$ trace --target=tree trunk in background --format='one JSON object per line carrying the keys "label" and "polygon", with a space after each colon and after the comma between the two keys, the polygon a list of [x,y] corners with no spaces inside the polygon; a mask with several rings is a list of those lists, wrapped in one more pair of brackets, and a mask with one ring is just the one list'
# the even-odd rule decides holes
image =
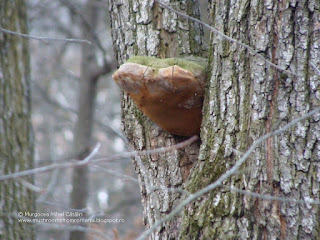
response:
{"label": "tree trunk in background", "polygon": [[[262,136],[319,106],[320,94],[319,77],[310,65],[310,61],[320,68],[319,1],[248,1],[228,1],[212,0],[210,6],[210,16],[213,26],[227,35],[251,46],[274,63],[297,74],[299,76],[288,75],[271,68],[259,57],[251,55],[246,49],[215,34],[211,35],[209,57],[212,70],[212,76],[208,80],[207,93],[204,105],[204,115],[199,158],[187,179],[183,173],[182,161],[191,164],[198,158],[198,145],[196,144],[183,150],[149,157],[143,156],[134,159],[140,182],[145,220],[148,227],[171,211],[181,200],[179,193],[169,193],[168,187],[186,187],[190,192],[195,192],[212,183],[235,164],[240,157],[233,149],[245,153],[255,140]],[[178,216],[155,231],[149,239],[320,239],[319,224],[319,205],[303,204],[264,200],[219,188],[203,196],[185,208],[182,217]],[[233,186],[251,192],[301,200],[311,198],[319,201],[320,189],[320,132],[319,113],[278,136],[272,137],[256,148],[239,172],[223,183],[228,186]],[[199,26],[182,19],[177,19],[176,15],[160,8],[154,1],[126,1],[110,1],[110,8],[114,45],[119,64],[123,63],[129,56],[138,55],[168,57],[193,54],[202,56],[201,41],[201,32]],[[123,94],[123,128],[133,148],[139,150],[171,145],[183,139],[165,133],[142,114],[128,96]],[[191,5],[191,1],[179,1],[169,4],[177,10],[198,16],[197,7]],[[154,192],[144,183],[149,183],[160,189]]]}
{"label": "tree trunk in background", "polygon": [[[119,65],[126,61],[130,57],[135,55],[156,56],[161,58],[170,57],[178,57],[192,55],[201,56],[203,52],[202,30],[198,24],[184,20],[179,20],[176,15],[160,8],[158,4],[148,0],[129,0],[115,1],[111,0],[109,4],[114,48]],[[144,208],[145,224],[151,226],[169,212],[182,200],[179,192],[169,192],[168,188],[182,186],[193,162],[198,158],[199,142],[183,150],[166,153],[155,156],[142,156],[134,158],[134,162],[139,178],[142,196],[142,203]],[[185,139],[171,135],[165,132],[143,115],[132,101],[128,95],[124,94],[122,104],[122,117],[123,127],[132,148],[139,150],[170,146]],[[151,239],[176,239],[179,226],[179,216],[173,221],[165,224],[154,232]],[[199,9],[196,1],[173,1],[173,5],[179,10],[192,16],[199,17]],[[151,185],[158,190],[153,191]]]}
{"label": "tree trunk in background", "polygon": [[[30,98],[30,64],[28,48],[28,40],[16,36],[5,34],[0,32],[0,135],[0,174],[2,175],[33,168],[33,142],[30,118],[31,111]],[[35,212],[34,195],[30,189],[26,188],[22,181],[27,181],[33,184],[33,177],[29,176],[19,180],[11,180],[0,183],[1,220],[0,221],[0,238],[11,239],[35,239],[32,225],[25,223],[19,223],[17,218],[13,216],[19,212]],[[10,30],[27,34],[28,32],[25,1],[19,0],[15,1],[7,0],[0,1],[0,19],[1,27]]]}
{"label": "tree trunk in background", "polygon": [[[310,65],[310,61],[320,68],[320,21],[320,1],[237,1],[232,4],[228,1],[214,0],[211,4],[211,13],[213,26],[226,34],[252,47],[276,64],[299,75],[297,76],[287,75],[271,68],[259,57],[250,55],[247,50],[216,35],[212,35],[210,57],[212,64],[212,76],[209,83],[204,110],[204,125],[201,138],[202,142],[199,159],[188,183],[188,189],[194,192],[213,182],[231,167],[240,158],[232,149],[244,152],[260,137],[319,106],[320,94],[320,77]],[[265,200],[232,192],[220,188],[211,192],[192,204],[185,210],[180,235],[184,239],[320,239],[320,217],[319,205],[303,204]],[[272,137],[256,148],[239,173],[224,182],[224,184],[256,193],[303,200],[310,198],[320,201],[320,126],[319,113],[277,136]]]}
{"label": "tree trunk in background", "polygon": [[[76,123],[74,135],[74,150],[79,160],[81,160],[87,156],[91,151],[92,144],[91,139],[93,128],[94,105],[96,94],[96,86],[98,78],[97,71],[98,67],[95,55],[95,48],[92,46],[84,43],[81,47],[82,56],[81,61],[81,65],[80,88],[78,104],[78,119]],[[88,193],[89,189],[88,169],[87,165],[82,167],[72,169],[73,171],[71,201],[71,207],[75,209],[85,209],[87,206]],[[88,0],[85,9],[85,17],[88,24],[81,24],[82,38],[94,42],[93,37],[91,33],[94,32],[97,25],[98,13],[98,7],[93,4],[90,4],[90,0]],[[86,232],[82,231],[72,231],[70,235],[70,240],[82,240],[86,239]],[[87,224],[83,223],[83,227]]]}

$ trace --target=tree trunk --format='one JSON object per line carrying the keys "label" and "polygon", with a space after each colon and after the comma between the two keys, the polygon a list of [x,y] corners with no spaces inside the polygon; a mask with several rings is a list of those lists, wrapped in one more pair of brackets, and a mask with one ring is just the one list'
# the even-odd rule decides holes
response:
{"label": "tree trunk", "polygon": [[[94,47],[83,43],[81,47],[82,58],[81,59],[81,65],[80,88],[78,104],[78,119],[75,127],[74,150],[79,160],[81,160],[87,156],[91,152],[93,124],[94,110],[97,80],[101,75],[97,75],[98,67],[96,60],[95,51]],[[87,165],[82,167],[72,169],[73,171],[71,201],[71,207],[75,209],[85,209],[87,206],[88,193],[89,189],[88,169]],[[81,23],[82,38],[94,42],[92,34],[96,29],[98,17],[98,7],[93,4],[90,4],[90,0],[88,0],[85,9],[86,9],[84,18],[86,18],[86,24]],[[70,240],[82,240],[86,239],[86,232],[82,231],[72,231],[70,235]],[[87,225],[82,222],[83,227]]]}
{"label": "tree trunk", "polygon": [[[0,32],[0,119],[0,174],[2,175],[33,168],[33,142],[30,118],[31,117],[30,94],[30,62],[28,48],[28,40],[12,35],[5,34]],[[0,238],[13,239],[35,239],[33,228],[30,224],[20,222],[15,216],[18,212],[27,212],[31,213],[35,212],[34,193],[26,187],[23,180],[33,184],[33,177],[29,176],[19,180],[11,180],[0,183],[0,199],[1,205]],[[28,32],[25,1],[21,0],[14,1],[8,0],[2,0],[0,3],[0,22],[2,28],[27,34]]]}
{"label": "tree trunk", "polygon": [[[178,57],[192,55],[201,56],[203,52],[202,29],[198,24],[185,20],[180,21],[175,14],[163,9],[155,2],[147,0],[129,0],[115,1],[111,0],[109,5],[112,29],[113,45],[119,65],[126,61],[126,59],[134,55],[155,56],[162,58],[169,57]],[[181,201],[181,195],[177,192],[171,193],[167,188],[182,187],[192,165],[197,158],[199,147],[199,141],[183,150],[151,156],[135,156],[134,162],[139,178],[146,226],[151,226],[169,212]],[[128,96],[124,93],[122,104],[122,117],[123,127],[132,148],[138,150],[169,146],[185,139],[168,134],[144,116]],[[177,236],[179,225],[179,216],[173,221],[165,224],[153,233],[151,239],[173,239]],[[177,1],[173,3],[180,11],[199,18],[199,10],[197,1]]]}
{"label": "tree trunk", "polygon": [[[213,182],[231,167],[240,158],[233,148],[243,153],[260,137],[319,106],[320,94],[319,77],[310,65],[310,61],[320,67],[319,1],[257,1],[251,0],[231,5],[229,1],[211,1],[211,13],[213,26],[227,35],[251,46],[273,63],[298,75],[287,74],[271,68],[260,57],[251,55],[247,50],[216,35],[212,35],[210,56],[212,73],[208,88],[204,111],[204,131],[201,137],[202,143],[199,160],[187,184],[190,191],[194,192]],[[180,235],[182,239],[320,239],[319,205],[303,204],[265,200],[224,190],[219,187],[188,207],[193,211],[185,210]],[[244,165],[241,171],[224,182],[228,186],[233,186],[250,192],[300,200],[313,199],[319,201],[320,165],[320,132],[319,113],[293,127],[280,135],[272,137],[256,148]]]}
{"label": "tree trunk", "polygon": [[[215,34],[211,34],[209,57],[211,73],[204,102],[200,152],[198,158],[198,143],[183,150],[149,157],[140,156],[133,158],[139,177],[146,225],[150,227],[158,220],[168,214],[181,200],[179,193],[167,191],[169,187],[184,187],[191,192],[195,192],[215,181],[239,160],[239,152],[245,153],[253,142],[262,136],[319,106],[320,94],[319,77],[310,65],[310,61],[320,67],[319,1],[247,1],[224,1],[212,0],[210,6],[210,15],[212,26],[229,36],[251,46],[273,63],[296,74],[288,74],[272,68],[256,54],[252,54],[246,49]],[[184,211],[182,217],[177,216],[174,220],[165,223],[152,233],[151,239],[320,239],[319,220],[319,205],[266,200],[218,188],[189,205]],[[301,200],[312,199],[319,201],[320,167],[320,134],[319,113],[277,136],[271,137],[257,147],[237,174],[229,178],[223,184],[256,193]],[[189,55],[202,55],[202,32],[198,25],[184,19],[178,19],[174,13],[164,10],[156,3],[147,0],[127,1],[110,1],[110,9],[114,47],[120,65],[131,55],[141,55],[167,57]],[[133,148],[139,150],[171,145],[184,139],[170,135],[160,129],[142,114],[128,96],[123,94],[123,128]],[[172,4],[175,9],[188,14],[198,16],[198,10],[193,1],[178,1]],[[184,168],[182,162],[191,164],[196,161],[189,176],[183,174]],[[158,189],[153,192],[150,186]]]}

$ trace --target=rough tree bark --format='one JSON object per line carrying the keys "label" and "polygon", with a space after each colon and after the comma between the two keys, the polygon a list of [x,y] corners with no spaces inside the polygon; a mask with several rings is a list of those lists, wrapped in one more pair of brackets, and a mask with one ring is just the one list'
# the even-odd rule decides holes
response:
{"label": "rough tree bark", "polygon": [[[157,3],[147,0],[123,0],[121,1],[110,1],[109,6],[115,52],[119,64],[122,64],[125,60],[134,55],[155,56],[163,58],[168,57],[178,57],[192,55],[203,56],[202,28],[197,24],[184,20],[179,20],[176,15],[159,7]],[[180,193],[172,193],[166,188],[181,187],[188,174],[190,167],[197,158],[199,147],[199,141],[184,150],[147,157],[143,156],[134,158],[134,163],[139,176],[146,225],[151,226],[181,201]],[[132,147],[137,150],[168,146],[181,141],[186,138],[173,136],[163,131],[142,114],[129,97],[124,94],[122,105],[122,117],[124,130]],[[163,239],[176,238],[179,224],[179,216],[174,221],[165,224],[154,232],[152,239]],[[179,10],[192,16],[199,17],[199,10],[197,1],[176,1],[174,4]],[[151,186],[158,189],[153,191]]]}
{"label": "rough tree bark", "polygon": [[[30,102],[30,64],[28,48],[28,40],[12,35],[5,34],[0,32],[0,137],[0,174],[2,175],[33,168],[33,141],[30,118],[31,109]],[[26,187],[23,181],[27,181],[33,184],[33,177],[26,177],[21,180],[11,180],[0,183],[0,207],[1,211],[0,230],[0,238],[11,239],[34,239],[34,229],[30,224],[17,222],[19,221],[14,215],[20,212],[35,212],[34,195],[32,191]],[[2,28],[27,34],[28,32],[25,1],[21,0],[14,1],[8,0],[4,0],[0,2],[0,22]]]}
{"label": "rough tree bark", "polygon": [[[310,65],[310,61],[320,68],[320,53],[319,49],[320,37],[320,1],[258,1],[254,0],[238,1],[228,1],[212,0],[210,4],[210,19],[213,26],[227,35],[253,47],[273,63],[297,74],[297,76],[286,74],[272,68],[256,55],[251,54],[248,50],[215,34],[211,34],[209,56],[211,76],[208,80],[207,92],[203,110],[204,115],[199,156],[197,143],[184,150],[150,157],[141,156],[134,161],[141,185],[142,199],[146,224],[149,226],[172,210],[181,200],[179,193],[169,193],[166,187],[184,187],[191,192],[195,192],[213,182],[234,165],[239,158],[239,152],[245,152],[256,139],[319,106],[320,94],[320,84],[319,77]],[[219,188],[200,198],[188,206],[181,217],[177,217],[156,230],[149,239],[320,239],[319,205],[303,204],[264,200]],[[224,184],[257,193],[303,200],[311,198],[319,201],[320,191],[320,116],[317,114],[278,136],[272,137],[256,148],[239,172],[224,182]],[[177,19],[176,15],[160,8],[156,2],[144,0],[136,1],[109,1],[115,51],[120,65],[131,55],[144,55],[162,57],[186,55],[190,54],[201,55],[201,33],[199,26],[182,19]],[[123,99],[123,128],[133,148],[138,150],[170,145],[183,139],[165,133],[143,115],[125,93]],[[197,7],[190,4],[195,1],[177,1],[169,4],[179,11],[198,16]],[[196,161],[188,178],[184,177],[182,162],[192,163]],[[146,183],[150,183],[159,190],[152,192]]]}
{"label": "rough tree bark", "polygon": [[[253,0],[239,2],[221,1],[212,1],[211,6],[212,25],[227,35],[251,46],[274,63],[297,74],[297,76],[282,73],[269,67],[260,57],[250,55],[247,50],[216,35],[212,35],[210,57],[212,64],[212,76],[209,83],[205,105],[201,148],[198,162],[186,186],[192,192],[197,191],[215,180],[240,158],[232,149],[245,152],[256,139],[319,106],[320,94],[320,78],[312,68],[310,62],[320,67],[320,53],[319,49],[320,39],[320,1],[259,1]],[[181,233],[182,239],[320,239],[319,205],[302,204],[264,200],[217,189],[192,204],[184,213]],[[311,198],[319,201],[320,167],[320,130],[319,113],[280,135],[270,138],[256,149],[238,174],[225,182],[228,186],[233,185],[241,189],[257,193],[303,200]]]}

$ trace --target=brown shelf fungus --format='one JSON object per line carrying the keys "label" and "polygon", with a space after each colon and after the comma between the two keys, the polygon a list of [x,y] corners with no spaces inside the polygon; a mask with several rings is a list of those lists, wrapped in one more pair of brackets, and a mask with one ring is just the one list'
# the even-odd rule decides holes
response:
{"label": "brown shelf fungus", "polygon": [[199,134],[202,118],[202,108],[205,89],[206,71],[207,60],[203,58],[174,58],[160,59],[152,57],[147,57],[137,56],[131,58],[124,64],[113,74],[113,78],[120,88],[130,95],[141,111],[162,128],[172,134],[188,136]]}

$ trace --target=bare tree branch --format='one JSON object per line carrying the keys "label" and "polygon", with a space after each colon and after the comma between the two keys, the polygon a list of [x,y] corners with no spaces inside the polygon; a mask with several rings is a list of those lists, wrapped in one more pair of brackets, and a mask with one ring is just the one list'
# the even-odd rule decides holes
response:
{"label": "bare tree branch", "polygon": [[97,153],[101,145],[98,142],[97,144],[89,155],[84,159],[80,161],[76,161],[61,163],[57,163],[50,165],[14,173],[0,176],[0,181],[20,178],[25,176],[37,174],[54,170],[55,169],[63,169],[73,167],[78,167],[86,165],[89,163],[98,163],[117,160],[123,158],[127,158],[138,155],[149,155],[158,154],[162,153],[169,152],[183,148],[191,144],[200,138],[195,135],[187,140],[175,145],[168,147],[163,147],[150,150],[139,151],[127,152],[119,154],[109,157],[101,158],[93,160],[93,158]]}
{"label": "bare tree branch", "polygon": [[30,175],[46,172],[51,171],[55,169],[63,169],[73,167],[79,167],[88,164],[97,153],[98,152],[101,145],[102,144],[98,143],[97,144],[92,151],[87,157],[80,161],[76,161],[61,163],[57,163],[50,165],[32,169],[13,173],[12,174],[4,175],[0,176],[0,181],[19,178]]}
{"label": "bare tree branch", "polygon": [[221,187],[228,189],[232,192],[236,192],[240,193],[244,195],[253,196],[251,197],[259,198],[265,200],[269,200],[283,202],[289,202],[301,204],[314,204],[319,205],[320,203],[320,201],[315,200],[310,198],[306,198],[303,200],[296,199],[290,198],[273,196],[265,194],[260,194],[245,190],[242,190],[233,186],[231,186],[221,185]]}
{"label": "bare tree branch", "polygon": [[0,27],[0,31],[4,33],[16,36],[25,38],[38,40],[45,41],[58,41],[74,43],[85,43],[91,45],[93,45],[93,43],[88,40],[83,39],[79,39],[61,38],[43,37],[30,35],[16,32],[2,28],[3,27]]}
{"label": "bare tree branch", "polygon": [[31,190],[32,191],[39,193],[45,192],[46,190],[39,187],[23,179],[19,179],[19,182],[25,187]]}
{"label": "bare tree branch", "polygon": [[[122,153],[109,157],[95,159],[91,162],[96,163],[98,163],[108,161],[113,161],[122,158],[127,158],[135,156],[144,155],[157,155],[157,154],[169,152],[183,148],[191,144],[200,138],[196,135],[180,143],[167,147],[163,147],[149,150],[137,151],[128,152]],[[0,179],[1,181],[1,177]]]}
{"label": "bare tree branch", "polygon": [[106,51],[103,47],[99,38],[95,32],[90,29],[93,29],[91,25],[84,15],[82,14],[80,10],[69,1],[65,0],[59,0],[59,2],[67,7],[68,9],[79,17],[82,23],[87,29],[90,33],[94,42],[103,54],[104,62],[106,65],[107,61],[105,58],[106,54],[107,55]]}
{"label": "bare tree branch", "polygon": [[111,175],[116,176],[123,179],[123,180],[127,180],[138,184],[139,182],[138,180],[128,175],[123,174],[113,170],[105,168],[95,164],[91,164],[90,166],[92,166],[97,169],[101,171]]}
{"label": "bare tree branch", "polygon": [[320,69],[318,68],[317,67],[312,61],[310,63],[311,65],[315,70],[318,74],[320,77]]}

